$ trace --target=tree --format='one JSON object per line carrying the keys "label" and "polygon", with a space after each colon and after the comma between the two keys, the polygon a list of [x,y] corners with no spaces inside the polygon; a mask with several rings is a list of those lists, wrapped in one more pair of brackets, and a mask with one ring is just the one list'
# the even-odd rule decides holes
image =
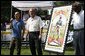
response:
{"label": "tree", "polygon": [[3,23],[7,21],[9,21],[11,8],[11,1],[1,1],[1,22]]}
{"label": "tree", "polygon": [[[1,21],[2,23],[6,22],[10,22],[11,14],[11,1],[1,1]],[[12,8],[12,17],[14,17],[14,15],[15,11],[19,11],[19,12],[21,11],[13,7]]]}

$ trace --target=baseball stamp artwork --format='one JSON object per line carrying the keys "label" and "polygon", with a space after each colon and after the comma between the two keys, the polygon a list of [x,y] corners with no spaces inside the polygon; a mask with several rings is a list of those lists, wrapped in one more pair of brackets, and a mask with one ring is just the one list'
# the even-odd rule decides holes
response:
{"label": "baseball stamp artwork", "polygon": [[63,53],[65,45],[66,38],[67,34],[68,26],[70,19],[72,7],[72,5],[69,5],[69,6],[55,7],[53,9],[51,20],[48,31],[47,36],[46,42],[45,45],[45,50],[55,52]]}

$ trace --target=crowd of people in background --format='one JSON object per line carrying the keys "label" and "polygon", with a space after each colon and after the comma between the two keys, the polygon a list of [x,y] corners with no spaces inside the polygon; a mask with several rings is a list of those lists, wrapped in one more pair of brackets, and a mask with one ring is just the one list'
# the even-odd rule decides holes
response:
{"label": "crowd of people in background", "polygon": [[6,31],[6,25],[3,23],[1,23],[1,31]]}

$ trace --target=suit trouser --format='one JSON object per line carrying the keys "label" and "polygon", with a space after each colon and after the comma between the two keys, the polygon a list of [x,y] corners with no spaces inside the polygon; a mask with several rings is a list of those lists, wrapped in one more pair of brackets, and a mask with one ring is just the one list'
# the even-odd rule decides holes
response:
{"label": "suit trouser", "polygon": [[20,55],[21,47],[21,38],[11,38],[10,45],[10,55],[13,55],[15,47],[16,46],[17,51],[17,55]]}
{"label": "suit trouser", "polygon": [[29,40],[30,48],[32,55],[36,55],[36,50],[37,48],[38,55],[42,55],[41,42],[41,40],[39,38],[39,32],[29,32]]}
{"label": "suit trouser", "polygon": [[74,31],[73,41],[75,50],[75,54],[78,55],[84,55],[84,30],[79,30],[81,31]]}

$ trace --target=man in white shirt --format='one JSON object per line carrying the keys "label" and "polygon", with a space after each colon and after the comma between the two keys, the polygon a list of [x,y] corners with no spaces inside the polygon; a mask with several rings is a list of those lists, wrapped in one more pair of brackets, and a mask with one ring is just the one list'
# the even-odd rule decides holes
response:
{"label": "man in white shirt", "polygon": [[84,10],[81,10],[81,7],[79,2],[75,2],[74,4],[73,2],[73,13],[74,11],[72,18],[73,18],[72,22],[74,30],[74,34],[73,39],[74,40],[73,43],[74,41],[75,53],[77,55],[84,55]]}
{"label": "man in white shirt", "polygon": [[40,17],[36,15],[35,14],[35,9],[30,9],[29,12],[30,14],[30,18],[28,19],[26,24],[27,30],[26,38],[28,38],[27,35],[28,37],[28,33],[29,35],[29,40],[30,48],[32,55],[36,55],[36,50],[37,48],[38,55],[42,55],[41,42],[42,28],[42,21]]}

